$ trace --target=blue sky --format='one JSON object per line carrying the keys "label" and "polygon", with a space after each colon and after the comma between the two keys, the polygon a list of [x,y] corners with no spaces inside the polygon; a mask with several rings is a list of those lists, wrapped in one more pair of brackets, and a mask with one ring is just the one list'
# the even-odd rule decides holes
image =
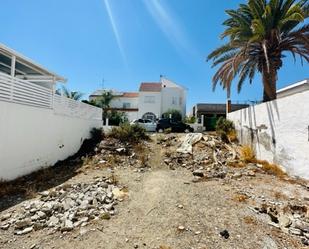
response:
{"label": "blue sky", "polygon": [[[83,92],[86,96],[102,86],[102,78],[105,78],[105,87],[126,91],[137,91],[140,82],[157,82],[161,74],[188,88],[187,110],[199,102],[225,102],[225,93],[218,87],[216,91],[212,93],[211,79],[215,71],[211,66],[210,62],[206,63],[205,58],[213,49],[223,44],[218,35],[224,30],[222,23],[226,17],[224,10],[237,7],[243,0],[223,1],[201,0],[28,0],[1,0],[0,33],[0,42],[20,52],[44,66],[68,79],[67,88]],[[295,64],[289,55],[284,61],[285,65],[279,73],[278,88],[309,77],[308,63],[301,66],[300,60]],[[257,100],[261,99],[262,89],[260,78],[257,77],[252,85],[246,84],[243,88],[241,94],[237,94],[235,88],[232,93],[232,101]]]}

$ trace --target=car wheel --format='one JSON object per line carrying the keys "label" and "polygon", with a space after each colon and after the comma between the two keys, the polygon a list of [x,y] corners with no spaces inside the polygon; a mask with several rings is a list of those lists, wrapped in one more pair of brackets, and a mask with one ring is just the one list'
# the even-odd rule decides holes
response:
{"label": "car wheel", "polygon": [[161,128],[159,128],[158,131],[159,133],[163,133],[165,131]]}
{"label": "car wheel", "polygon": [[190,131],[187,127],[184,132],[187,133],[191,132]]}

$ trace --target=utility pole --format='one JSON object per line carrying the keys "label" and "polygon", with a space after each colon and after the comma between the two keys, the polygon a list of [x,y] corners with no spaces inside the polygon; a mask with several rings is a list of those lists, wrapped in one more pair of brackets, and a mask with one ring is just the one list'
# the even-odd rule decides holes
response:
{"label": "utility pole", "polygon": [[102,82],[102,90],[104,90],[104,86],[105,80],[103,77]]}

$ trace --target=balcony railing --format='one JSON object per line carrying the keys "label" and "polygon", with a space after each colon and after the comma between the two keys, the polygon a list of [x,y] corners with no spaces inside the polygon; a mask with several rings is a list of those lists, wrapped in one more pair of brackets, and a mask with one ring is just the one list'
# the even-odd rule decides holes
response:
{"label": "balcony railing", "polygon": [[12,102],[14,103],[36,107],[50,109],[54,110],[55,114],[86,119],[102,120],[102,109],[86,104],[58,95],[54,94],[52,89],[49,89],[33,83],[26,80],[19,79],[6,74],[0,72],[0,101]]}
{"label": "balcony railing", "polygon": [[52,94],[53,96],[52,90],[32,83],[28,81],[20,79],[1,73],[0,74],[0,100],[7,101],[27,105],[45,108],[52,108]]}

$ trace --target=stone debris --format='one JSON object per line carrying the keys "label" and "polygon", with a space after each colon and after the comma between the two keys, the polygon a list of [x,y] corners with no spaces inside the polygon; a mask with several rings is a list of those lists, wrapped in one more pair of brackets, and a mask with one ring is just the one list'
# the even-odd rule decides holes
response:
{"label": "stone debris", "polygon": [[[232,166],[240,162],[239,156],[237,152],[238,146],[237,144],[232,144],[228,145],[222,141],[217,135],[203,135],[200,133],[195,134],[187,134],[183,142],[175,136],[171,137],[176,149],[166,152],[163,161],[169,168],[174,170],[178,167],[182,167],[192,171],[193,177],[193,182],[197,182],[203,179],[220,179],[227,178],[237,180],[243,177],[255,177],[257,172],[261,171],[257,164],[250,163],[244,167],[234,167]],[[162,140],[166,142],[170,140]],[[187,150],[188,144],[190,148]]]}
{"label": "stone debris", "polygon": [[[121,167],[125,168],[130,167],[138,168],[140,172],[144,172],[150,166],[147,164],[148,156],[142,155],[141,151],[135,151],[135,147],[128,143],[123,143],[116,139],[112,138],[107,138],[101,141],[94,150],[95,154],[92,158],[91,162],[86,162],[86,167],[91,165],[96,167],[100,167],[104,166],[109,167]],[[141,141],[141,146],[144,150],[149,148],[150,146],[149,142],[145,141]]]}
{"label": "stone debris", "polygon": [[271,218],[269,224],[281,230],[285,233],[301,237],[301,242],[305,245],[309,244],[309,212],[309,207],[300,203],[289,202],[285,204],[279,203],[272,203],[265,201],[267,202],[258,207],[253,208],[260,213],[266,214]]}
{"label": "stone debris", "polygon": [[70,231],[77,227],[85,227],[91,220],[98,219],[110,219],[112,215],[116,215],[115,205],[117,205],[118,198],[123,198],[124,196],[122,191],[112,183],[110,179],[104,177],[91,183],[63,184],[50,191],[41,192],[38,199],[31,200],[24,202],[20,210],[5,214],[0,217],[0,229],[5,230],[12,229],[16,235],[23,235],[29,233],[34,230],[38,230],[46,228],[63,232]]}

